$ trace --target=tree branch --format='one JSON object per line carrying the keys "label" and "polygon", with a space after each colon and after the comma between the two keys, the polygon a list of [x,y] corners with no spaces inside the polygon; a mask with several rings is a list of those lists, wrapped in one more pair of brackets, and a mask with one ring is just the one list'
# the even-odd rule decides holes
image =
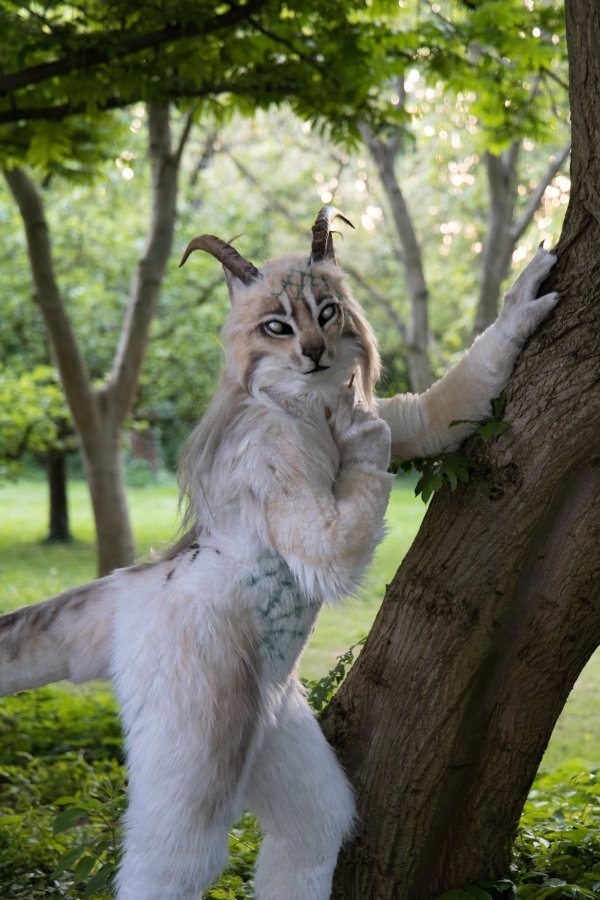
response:
{"label": "tree branch", "polygon": [[517,183],[517,164],[521,142],[514,140],[509,148],[499,155],[486,151],[483,156],[486,172],[489,198],[487,231],[482,258],[478,301],[473,330],[473,337],[485,330],[497,317],[501,285],[509,270],[514,243],[510,235],[510,228],[513,220]]}
{"label": "tree branch", "polygon": [[525,211],[518,222],[514,223],[510,230],[510,236],[513,244],[517,242],[526,231],[539,207],[546,189],[549,186],[569,155],[571,148],[571,142],[569,141],[558,155],[552,161],[548,167],[544,175],[531,195],[529,202]]}
{"label": "tree branch", "polygon": [[[88,102],[83,101],[79,103],[63,103],[55,105],[35,107],[14,108],[10,110],[0,111],[0,125],[29,121],[61,121],[71,116],[80,115],[89,115],[90,110]],[[172,90],[165,89],[161,95],[165,103],[170,99],[176,101],[187,98],[194,100],[199,100],[206,97],[218,95],[225,92],[238,95],[253,95],[253,84],[245,77],[243,83],[237,84],[228,80],[221,83],[212,84],[208,87],[201,87],[190,89],[178,85]],[[129,95],[124,95],[109,97],[94,106],[95,112],[106,112],[128,106],[140,100],[140,94],[138,90]]]}
{"label": "tree branch", "polygon": [[401,145],[397,140],[387,141],[377,136],[364,122],[360,127],[360,132],[374,162],[389,205],[402,251],[401,260],[404,270],[405,281],[410,303],[410,318],[405,337],[408,370],[412,389],[417,392],[425,391],[434,380],[428,356],[428,309],[429,295],[424,270],[420,246],[405,198],[395,172],[395,161]]}
{"label": "tree branch", "polygon": [[[304,53],[295,46],[292,42],[262,26],[261,24],[251,17],[248,20],[256,30],[264,36],[267,37],[275,43],[285,47],[300,59],[307,63],[311,67],[322,73],[323,68],[315,57]],[[334,72],[330,72],[329,76],[334,87],[339,85],[339,81]]]}
{"label": "tree branch", "polygon": [[[178,173],[183,145],[182,140],[176,154],[171,151],[170,111],[168,107],[160,107],[150,104],[148,108],[148,122],[152,176],[152,218],[144,251],[132,283],[128,308],[109,382],[105,390],[115,423],[122,423],[130,408],[137,386],[142,363],[149,336],[150,325],[155,311],[165,270],[172,246],[175,221]],[[189,117],[181,138],[189,136]]]}
{"label": "tree branch", "polygon": [[178,166],[180,165],[182,155],[187,141],[194,123],[194,117],[199,105],[199,100],[196,101],[186,117],[184,125],[182,129],[174,156]]}
{"label": "tree branch", "polygon": [[203,36],[244,21],[266,5],[267,0],[249,0],[245,5],[232,7],[225,13],[202,23],[175,23],[160,30],[143,34],[129,34],[118,31],[99,32],[82,36],[82,41],[93,41],[93,48],[87,47],[71,52],[62,58],[49,63],[43,63],[0,77],[0,95],[8,96],[26,86],[41,83],[53,78],[90,68],[145,50],[184,39]]}

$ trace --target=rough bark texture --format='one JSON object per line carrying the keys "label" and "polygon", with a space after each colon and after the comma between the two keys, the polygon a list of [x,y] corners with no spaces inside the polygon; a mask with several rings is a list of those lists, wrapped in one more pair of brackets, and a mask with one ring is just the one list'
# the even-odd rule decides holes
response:
{"label": "rough bark texture", "polygon": [[506,415],[513,429],[486,447],[468,447],[478,461],[474,482],[434,499],[420,533],[390,587],[363,653],[324,717],[324,729],[356,787],[360,819],[355,838],[339,858],[333,900],[430,900],[450,888],[508,870],[511,841],[526,795],[568,693],[600,639],[600,59],[600,1],[570,0],[566,7],[571,58],[571,102],[573,127],[572,198],[558,250],[559,262],[548,283],[562,292],[561,303],[524,350],[509,387]]}
{"label": "rough bark texture", "polygon": [[190,115],[176,151],[172,151],[169,109],[149,106],[148,115],[153,197],[152,217],[147,242],[133,282],[125,321],[108,383],[98,391],[92,388],[88,371],[70,322],[55,276],[50,237],[41,195],[29,174],[18,168],[3,173],[19,207],[25,226],[36,300],[44,317],[68,402],[78,432],[90,490],[96,527],[99,575],[134,562],[134,545],[126,501],[121,446],[122,428],[134,398],[162,280],[171,248],[176,214],[177,178],[183,148],[192,120]]}

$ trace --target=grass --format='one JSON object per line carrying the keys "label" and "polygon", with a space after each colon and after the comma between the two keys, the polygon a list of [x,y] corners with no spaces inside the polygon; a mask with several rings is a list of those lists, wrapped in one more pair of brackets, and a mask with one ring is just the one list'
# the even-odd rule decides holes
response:
{"label": "grass", "polygon": [[[48,510],[45,484],[32,481],[20,481],[0,486],[0,610],[5,611],[45,598],[94,577],[96,564],[93,540],[93,527],[87,488],[83,482],[72,481],[69,486],[71,525],[76,541],[70,546],[45,545],[43,541],[47,524]],[[386,583],[391,581],[399,561],[410,545],[423,517],[425,507],[415,498],[409,481],[399,481],[394,490],[387,517],[388,535],[380,547],[371,574],[360,596],[337,607],[324,610],[302,663],[302,674],[310,678],[320,677],[332,667],[336,657],[368,632],[383,596]],[[576,756],[584,767],[600,765],[600,711],[596,705],[600,690],[600,652],[596,652],[582,674],[557,725],[543,763],[543,769],[551,769]],[[173,484],[129,489],[129,501],[139,555],[172,540],[176,530],[177,490]]]}

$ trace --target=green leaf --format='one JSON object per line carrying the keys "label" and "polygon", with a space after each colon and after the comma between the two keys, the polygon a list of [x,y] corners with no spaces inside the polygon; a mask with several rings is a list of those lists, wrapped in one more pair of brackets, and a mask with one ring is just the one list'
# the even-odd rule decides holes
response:
{"label": "green leaf", "polygon": [[53,871],[51,877],[56,878],[69,868],[81,855],[87,848],[87,844],[77,846],[62,856],[61,856],[57,865]]}
{"label": "green leaf", "polygon": [[492,399],[490,405],[491,405],[492,417],[497,420],[500,419],[504,411],[506,404],[506,395],[503,393],[497,397]]}
{"label": "green leaf", "polygon": [[82,857],[75,868],[73,875],[75,882],[82,882],[87,879],[95,864],[95,859],[91,856],[87,855]]}
{"label": "green leaf", "polygon": [[84,894],[84,898],[89,898],[100,891],[107,886],[115,874],[116,866],[111,863],[106,863],[92,876],[85,889]]}
{"label": "green leaf", "polygon": [[508,422],[491,420],[481,425],[478,429],[478,433],[482,440],[487,441],[497,435],[502,434],[509,430],[511,426]]}
{"label": "green leaf", "polygon": [[83,809],[71,807],[63,811],[56,816],[53,822],[53,833],[56,835],[68,830],[78,824],[88,816],[87,811]]}
{"label": "green leaf", "polygon": [[456,472],[449,468],[445,473],[449,483],[451,491],[455,490],[458,484],[458,478]]}

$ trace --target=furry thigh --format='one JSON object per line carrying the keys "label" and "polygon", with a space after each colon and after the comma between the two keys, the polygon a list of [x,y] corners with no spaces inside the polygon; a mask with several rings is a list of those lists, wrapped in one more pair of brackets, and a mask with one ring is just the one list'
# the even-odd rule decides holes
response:
{"label": "furry thigh", "polygon": [[129,742],[129,800],[125,820],[124,854],[117,879],[117,900],[198,900],[201,891],[219,875],[228,858],[228,829],[240,814],[243,788],[254,751],[253,745],[247,748],[246,765],[226,773],[221,771],[197,729],[189,726],[194,722],[176,722],[177,738],[172,740],[171,723],[157,720],[139,731]]}
{"label": "furry thigh", "polygon": [[257,814],[265,832],[257,865],[255,884],[257,900],[328,900],[339,847],[351,829],[354,816],[354,801],[351,787],[304,697],[296,684],[286,698],[276,723],[269,728],[252,767],[246,791],[245,805]]}
{"label": "furry thigh", "polygon": [[[130,797],[125,818],[124,855],[117,879],[117,900],[198,900],[199,892],[214,880],[227,860],[227,829],[240,813],[243,791],[261,734],[261,694],[250,631],[241,618],[205,611],[201,627],[197,625],[179,600],[172,622],[153,617],[148,627],[138,629],[115,653],[116,684],[125,728]],[[166,601],[159,610],[168,615],[169,607]],[[128,651],[137,664],[127,665]]]}

